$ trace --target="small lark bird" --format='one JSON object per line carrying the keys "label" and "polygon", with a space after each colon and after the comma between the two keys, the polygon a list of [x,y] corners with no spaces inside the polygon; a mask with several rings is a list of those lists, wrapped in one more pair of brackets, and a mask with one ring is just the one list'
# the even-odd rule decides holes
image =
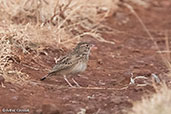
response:
{"label": "small lark bird", "polygon": [[[88,61],[89,60],[89,56],[91,48],[93,45],[93,44],[86,42],[80,42],[73,50],[72,52],[58,59],[58,60],[56,64],[48,74],[41,78],[41,81],[45,80],[48,77],[54,75],[59,75],[59,74],[64,76],[65,81],[69,84],[69,86],[73,87],[71,83],[67,80],[66,75],[69,74],[77,74],[86,70]],[[80,85],[73,79],[72,79],[74,83],[78,86]]]}

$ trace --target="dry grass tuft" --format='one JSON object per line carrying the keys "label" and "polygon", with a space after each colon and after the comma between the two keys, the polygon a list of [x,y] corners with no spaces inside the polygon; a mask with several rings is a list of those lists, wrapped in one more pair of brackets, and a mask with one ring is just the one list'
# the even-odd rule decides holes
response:
{"label": "dry grass tuft", "polygon": [[[29,77],[28,78],[27,74],[23,73],[20,71],[14,70],[12,66],[12,62],[14,61],[12,59],[14,55],[13,47],[14,48],[20,47],[24,51],[26,50],[24,46],[22,45],[24,44],[23,42],[27,41],[27,39],[23,40],[23,35],[19,34],[16,34],[20,32],[16,32],[15,29],[10,29],[6,28],[3,26],[4,27],[0,27],[0,45],[1,43],[0,48],[0,72],[3,76],[4,77],[6,82],[16,83],[20,84],[24,84]],[[20,40],[17,39],[19,38]]]}
{"label": "dry grass tuft", "polygon": [[114,44],[114,42],[110,42],[101,37],[99,33],[100,22],[104,20],[107,17],[112,15],[118,8],[118,6],[119,0],[107,0],[104,5],[104,3],[102,0],[98,1],[82,0],[83,1],[65,0],[53,0],[49,1],[43,0],[29,0],[13,1],[9,1],[1,0],[2,4],[1,6],[8,15],[9,15],[10,19],[13,23],[20,24],[26,24],[30,23],[39,26],[39,28],[46,26],[46,29],[49,29],[49,31],[54,31],[54,33],[52,37],[55,37],[56,42],[59,44],[63,42],[66,43],[66,42],[77,41],[86,36],[95,38],[100,41]]}
{"label": "dry grass tuft", "polygon": [[132,109],[132,112],[128,113],[131,114],[170,114],[171,110],[170,105],[171,107],[171,90],[166,87],[168,86],[164,85],[163,85],[161,89],[156,92],[158,93],[154,94],[151,98],[142,98],[144,99],[140,102],[134,103],[134,105]]}

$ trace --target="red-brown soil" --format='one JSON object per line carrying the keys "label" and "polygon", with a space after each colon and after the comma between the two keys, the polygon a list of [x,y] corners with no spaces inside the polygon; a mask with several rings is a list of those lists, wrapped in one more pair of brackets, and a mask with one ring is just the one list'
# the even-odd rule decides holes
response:
{"label": "red-brown soil", "polygon": [[[103,37],[107,40],[115,42],[115,44],[110,44],[97,41],[93,39],[88,39],[93,41],[98,49],[92,51],[87,70],[78,76],[72,76],[67,78],[72,82],[71,78],[73,77],[83,88],[71,88],[67,85],[62,76],[54,76],[42,82],[39,79],[49,71],[44,69],[50,69],[55,63],[53,58],[63,55],[69,51],[64,48],[65,52],[57,47],[47,46],[44,51],[49,54],[47,55],[41,53],[35,57],[34,52],[24,55],[23,53],[20,64],[15,63],[15,69],[22,69],[22,72],[29,74],[30,78],[28,85],[20,86],[9,83],[5,83],[6,88],[0,87],[0,109],[7,108],[16,109],[29,109],[31,114],[41,114],[39,113],[47,114],[54,111],[54,114],[75,114],[81,112],[78,114],[84,114],[83,111],[87,114],[124,114],[133,107],[132,102],[140,100],[145,95],[155,92],[154,88],[150,85],[142,87],[139,87],[135,85],[129,85],[130,81],[131,73],[133,73],[134,77],[139,76],[146,76],[150,81],[152,72],[153,73],[160,77],[161,80],[169,81],[165,75],[168,71],[154,44],[155,41],[161,50],[165,50],[165,36],[166,30],[170,39],[171,36],[171,2],[167,1],[162,1],[158,6],[153,5],[147,9],[137,7],[135,10],[142,20],[153,36],[155,40],[151,40],[135,16],[126,9],[121,11],[122,19],[129,18],[129,21],[125,24],[121,22],[119,15],[114,15],[106,19],[103,23],[108,26],[113,30],[103,30],[102,33]],[[23,64],[37,68],[39,69],[37,70],[27,67]]]}

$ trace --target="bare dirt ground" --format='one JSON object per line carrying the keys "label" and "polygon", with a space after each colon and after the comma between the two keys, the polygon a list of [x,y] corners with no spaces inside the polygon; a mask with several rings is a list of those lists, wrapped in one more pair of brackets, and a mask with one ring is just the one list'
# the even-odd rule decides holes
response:
{"label": "bare dirt ground", "polygon": [[[107,18],[103,23],[111,28],[111,30],[102,30],[103,37],[107,40],[116,42],[113,44],[103,43],[90,38],[95,44],[98,49],[92,51],[88,67],[86,71],[78,76],[72,76],[83,88],[69,88],[62,76],[55,76],[42,82],[38,80],[49,71],[45,69],[50,69],[55,63],[54,58],[63,55],[69,51],[64,48],[60,49],[57,47],[48,46],[43,50],[49,55],[47,56],[42,53],[35,57],[33,50],[30,54],[23,55],[22,53],[18,52],[22,57],[19,64],[15,63],[14,68],[19,69],[30,75],[30,80],[29,84],[22,87],[11,83],[5,83],[6,88],[0,87],[0,109],[6,108],[17,109],[29,109],[31,114],[46,114],[50,113],[57,114],[84,114],[86,111],[86,114],[124,114],[132,108],[132,102],[139,101],[144,95],[148,95],[155,92],[155,89],[150,85],[139,87],[135,85],[129,85],[130,81],[131,73],[133,73],[134,77],[139,76],[144,76],[151,80],[151,74],[153,73],[159,76],[161,80],[167,80],[168,85],[170,81],[165,75],[168,71],[163,62],[154,44],[155,41],[161,50],[165,50],[165,36],[167,31],[169,38],[171,35],[171,2],[165,1],[161,1],[159,5],[154,5],[147,9],[135,7],[135,10],[154,37],[154,41],[151,40],[135,16],[130,13],[127,9]],[[126,20],[126,18],[129,18],[125,25],[122,21]],[[26,67],[26,65],[34,67],[32,68]],[[71,78],[68,79],[72,82]]]}

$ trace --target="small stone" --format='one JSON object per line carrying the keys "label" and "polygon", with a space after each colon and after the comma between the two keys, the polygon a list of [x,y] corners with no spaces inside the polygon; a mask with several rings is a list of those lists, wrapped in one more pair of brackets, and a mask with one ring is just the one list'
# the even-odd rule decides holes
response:
{"label": "small stone", "polygon": [[35,112],[35,114],[42,114],[42,109],[37,109]]}
{"label": "small stone", "polygon": [[14,89],[9,89],[10,91],[15,93],[17,91]]}
{"label": "small stone", "polygon": [[101,65],[103,64],[103,63],[101,59],[100,59],[96,62]]}
{"label": "small stone", "polygon": [[86,114],[86,109],[85,108],[81,108],[79,112],[76,113],[78,114]]}
{"label": "small stone", "polygon": [[14,100],[18,100],[18,96],[14,96],[10,99]]}
{"label": "small stone", "polygon": [[35,82],[31,82],[29,83],[33,86],[37,86],[39,84]]}

